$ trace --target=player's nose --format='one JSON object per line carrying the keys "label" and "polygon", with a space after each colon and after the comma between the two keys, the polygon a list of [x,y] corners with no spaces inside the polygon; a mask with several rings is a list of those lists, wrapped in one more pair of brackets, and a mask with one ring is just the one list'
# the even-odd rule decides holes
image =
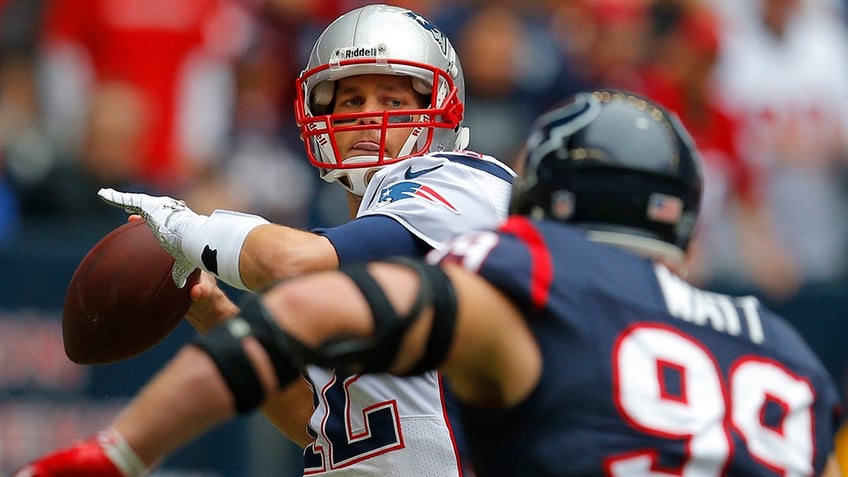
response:
{"label": "player's nose", "polygon": [[[381,115],[375,115],[373,116],[364,116],[357,119],[356,124],[377,124],[381,123]],[[375,111],[373,110],[364,110],[367,111]]]}
{"label": "player's nose", "polygon": [[[364,113],[367,112],[379,112],[385,109],[384,105],[375,97],[367,97],[360,111]],[[358,119],[358,124],[373,124],[381,122],[381,114],[377,114],[373,116],[364,116]]]}

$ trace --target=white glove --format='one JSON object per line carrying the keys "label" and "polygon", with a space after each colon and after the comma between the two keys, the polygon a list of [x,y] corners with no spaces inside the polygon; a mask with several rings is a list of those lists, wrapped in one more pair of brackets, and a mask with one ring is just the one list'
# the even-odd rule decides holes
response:
{"label": "white glove", "polygon": [[156,197],[140,193],[128,193],[120,192],[110,188],[103,188],[98,191],[98,196],[107,203],[121,208],[130,213],[142,216],[158,241],[168,253],[176,259],[172,271],[172,278],[179,288],[184,286],[187,278],[199,265],[192,263],[182,250],[182,242],[187,230],[196,229],[208,218],[193,211],[182,201],[165,196]]}
{"label": "white glove", "polygon": [[200,215],[188,208],[184,202],[166,196],[156,197],[139,193],[127,193],[102,188],[98,193],[99,197],[108,203],[143,217],[159,242],[175,259],[171,277],[179,288],[184,287],[187,277],[198,267],[215,275],[228,284],[243,289],[247,289],[240,277],[239,260],[242,244],[252,229],[268,222],[263,217],[218,209],[210,216]]}

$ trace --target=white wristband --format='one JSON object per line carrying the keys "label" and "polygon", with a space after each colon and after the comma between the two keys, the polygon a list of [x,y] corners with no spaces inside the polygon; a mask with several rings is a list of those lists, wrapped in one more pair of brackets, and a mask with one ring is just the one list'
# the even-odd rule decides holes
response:
{"label": "white wristband", "polygon": [[101,447],[108,458],[119,470],[125,477],[142,477],[147,475],[149,469],[147,467],[119,432],[113,428],[109,428],[98,433],[97,438],[98,443]]}
{"label": "white wristband", "polygon": [[212,215],[197,226],[185,231],[182,241],[182,249],[188,259],[200,268],[217,276],[224,282],[230,285],[244,290],[248,289],[241,279],[239,268],[239,259],[242,246],[247,236],[255,227],[270,223],[265,219],[259,216],[226,210],[215,210]]}

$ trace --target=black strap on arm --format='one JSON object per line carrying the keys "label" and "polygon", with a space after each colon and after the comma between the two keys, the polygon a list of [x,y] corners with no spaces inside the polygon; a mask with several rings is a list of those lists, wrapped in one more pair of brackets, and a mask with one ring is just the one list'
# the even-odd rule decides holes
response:
{"label": "black strap on arm", "polygon": [[381,372],[388,369],[397,353],[404,330],[395,328],[392,324],[402,323],[402,319],[394,310],[379,284],[371,276],[364,264],[342,266],[340,271],[351,279],[363,295],[374,316],[374,332],[371,336],[361,337],[337,336],[330,339],[313,349],[304,350],[304,360],[327,368],[343,367],[353,372]]}
{"label": "black strap on arm", "polygon": [[237,317],[215,327],[205,334],[194,339],[193,343],[208,354],[218,368],[221,375],[234,398],[236,410],[240,415],[253,411],[263,402],[265,393],[253,364],[242,347],[241,339],[250,334],[250,326],[241,319]]}
{"label": "black strap on arm", "polygon": [[267,353],[272,364],[281,388],[299,376],[302,363],[295,357],[302,355],[306,347],[278,327],[263,304],[259,295],[252,295],[244,302],[239,315],[215,327],[206,334],[195,338],[194,343],[209,355],[218,368],[235,400],[237,413],[243,414],[253,411],[264,401],[265,393],[252,363],[243,348],[241,340],[248,335],[254,336]]}
{"label": "black strap on arm", "polygon": [[403,338],[410,326],[416,321],[427,306],[433,306],[434,316],[425,352],[420,359],[406,375],[418,374],[436,367],[444,358],[453,340],[457,310],[456,295],[451,282],[440,268],[410,259],[394,259],[389,262],[408,267],[418,274],[420,286],[415,302],[408,313],[402,317],[391,305],[382,288],[370,274],[364,264],[341,267],[340,271],[352,279],[363,295],[370,308],[374,322],[374,334],[369,338],[339,338],[327,343],[312,351],[326,364],[332,366],[347,366],[351,371],[366,372],[386,372],[396,359]]}
{"label": "black strap on arm", "polygon": [[273,319],[261,300],[261,296],[255,295],[249,297],[242,305],[240,315],[251,327],[253,334],[268,354],[281,387],[287,385],[300,375],[301,368],[305,364],[295,359],[296,353],[292,350],[304,347],[300,342],[280,328]]}
{"label": "black strap on arm", "polygon": [[402,316],[392,306],[380,284],[373,278],[364,264],[343,267],[340,271],[350,277],[363,295],[370,309],[374,323],[374,333],[367,337],[338,337],[314,348],[307,346],[280,328],[261,301],[261,296],[252,296],[243,304],[240,315],[227,321],[194,340],[194,344],[206,352],[213,360],[234,397],[237,411],[242,414],[252,411],[264,401],[264,390],[253,364],[244,350],[241,341],[252,334],[268,354],[280,386],[284,386],[300,375],[300,371],[307,363],[328,367],[345,366],[356,372],[386,372],[394,362],[405,334],[426,307],[432,306],[433,318],[425,350],[421,358],[406,374],[415,375],[437,367],[444,359],[454,339],[458,306],[453,284],[441,268],[410,259],[397,259],[390,262],[413,269],[418,275],[420,284],[416,299],[409,312]]}
{"label": "black strap on arm", "polygon": [[447,354],[452,343],[455,331],[458,306],[455,288],[441,267],[431,265],[403,258],[399,258],[394,262],[403,264],[418,271],[422,283],[429,283],[432,288],[433,321],[428,339],[427,346],[424,354],[416,365],[405,374],[409,375],[416,375],[435,368],[442,362]]}
{"label": "black strap on arm", "polygon": [[322,346],[321,354],[328,355],[335,354],[336,365],[346,364],[351,367],[371,372],[382,372],[388,370],[397,355],[400,344],[407,329],[417,318],[431,297],[429,284],[422,281],[421,289],[409,313],[403,317],[398,314],[387,298],[382,288],[370,274],[365,264],[358,264],[343,267],[340,271],[349,276],[359,289],[369,306],[374,322],[374,332],[372,337],[366,339],[350,340],[335,340]]}

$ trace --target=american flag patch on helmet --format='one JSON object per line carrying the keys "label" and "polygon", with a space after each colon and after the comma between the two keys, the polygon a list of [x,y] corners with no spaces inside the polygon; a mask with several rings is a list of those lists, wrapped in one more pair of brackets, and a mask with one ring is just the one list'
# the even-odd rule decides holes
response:
{"label": "american flag patch on helmet", "polygon": [[683,201],[676,197],[658,193],[653,193],[649,198],[647,208],[647,217],[651,220],[664,223],[675,224],[679,222],[683,211]]}

